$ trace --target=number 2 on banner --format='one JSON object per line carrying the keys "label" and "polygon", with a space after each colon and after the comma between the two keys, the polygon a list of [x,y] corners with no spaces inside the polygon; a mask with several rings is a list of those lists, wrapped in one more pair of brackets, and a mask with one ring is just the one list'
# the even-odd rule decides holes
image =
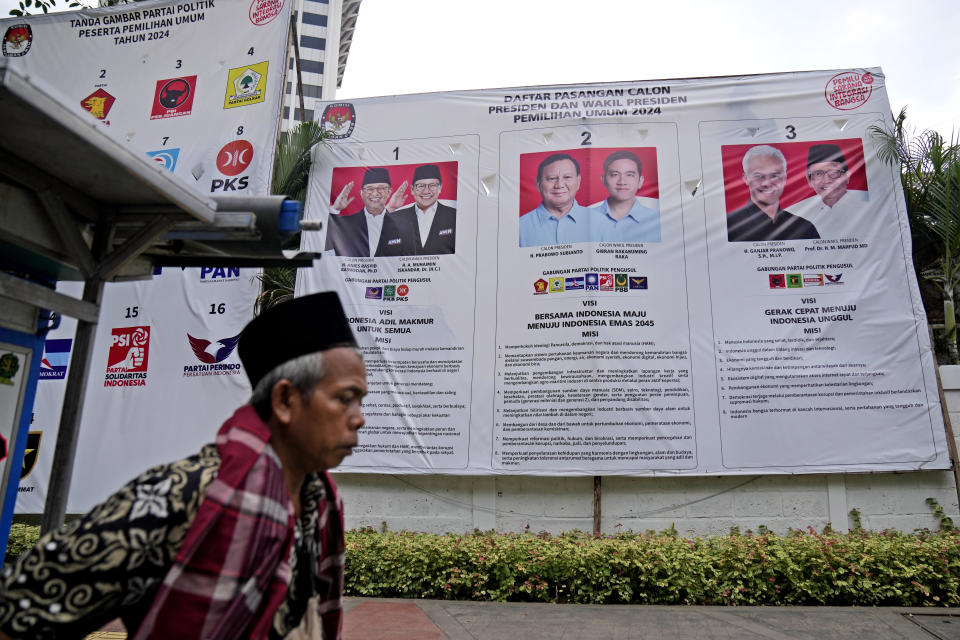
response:
{"label": "number 2 on banner", "polygon": [[592,146],[591,137],[591,133],[587,131],[581,132],[582,141],[580,146]]}

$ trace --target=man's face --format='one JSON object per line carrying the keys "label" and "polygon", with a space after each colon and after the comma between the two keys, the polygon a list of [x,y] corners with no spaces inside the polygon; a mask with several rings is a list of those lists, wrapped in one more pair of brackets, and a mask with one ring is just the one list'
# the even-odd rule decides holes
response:
{"label": "man's face", "polygon": [[545,206],[549,209],[567,210],[573,203],[581,181],[581,177],[577,172],[574,163],[567,159],[561,159],[546,166],[537,185]]}
{"label": "man's face", "polygon": [[769,156],[759,156],[749,159],[747,167],[747,172],[742,176],[750,191],[751,200],[759,206],[778,205],[785,185],[785,169],[777,159]]}
{"label": "man's face", "polygon": [[299,462],[305,469],[316,471],[334,468],[339,465],[358,443],[357,432],[365,423],[361,407],[362,401],[367,392],[366,373],[362,358],[351,348],[335,348],[323,352],[326,375],[302,400],[294,401],[287,433],[290,446],[302,456]]}
{"label": "man's face", "polygon": [[441,181],[434,178],[426,178],[414,182],[412,186],[413,194],[416,203],[420,209],[425,210],[431,207],[437,200],[439,196],[441,188]]}
{"label": "man's face", "polygon": [[372,214],[376,215],[382,212],[389,197],[391,186],[389,183],[372,183],[364,185],[361,189],[361,198],[365,208]]}
{"label": "man's face", "polygon": [[638,170],[635,162],[629,159],[618,159],[608,165],[603,177],[603,183],[610,195],[611,200],[621,202],[634,200],[637,192],[643,183],[643,178]]}
{"label": "man's face", "polygon": [[844,170],[842,162],[821,162],[810,165],[807,170],[807,179],[811,187],[822,199],[824,203],[832,207],[846,193],[850,177],[849,172]]}

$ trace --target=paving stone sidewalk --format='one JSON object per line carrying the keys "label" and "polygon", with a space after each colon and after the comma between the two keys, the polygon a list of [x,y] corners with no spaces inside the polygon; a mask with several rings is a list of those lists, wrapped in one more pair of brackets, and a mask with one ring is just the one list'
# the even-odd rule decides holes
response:
{"label": "paving stone sidewalk", "polygon": [[703,607],[620,605],[567,605],[347,598],[344,640],[500,640],[504,639],[545,640],[833,640],[960,640],[960,613],[947,609],[811,607]]}
{"label": "paving stone sidewalk", "polygon": [[[960,640],[960,610],[915,608],[645,606],[641,605],[568,605],[387,599],[345,598],[344,640],[755,640]],[[86,640],[124,640],[127,634],[118,619],[91,636]]]}

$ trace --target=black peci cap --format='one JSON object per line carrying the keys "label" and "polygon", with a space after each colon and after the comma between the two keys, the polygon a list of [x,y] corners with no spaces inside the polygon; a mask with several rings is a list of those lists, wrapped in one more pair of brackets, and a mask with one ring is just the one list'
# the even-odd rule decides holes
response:
{"label": "black peci cap", "polygon": [[391,184],[390,176],[388,170],[384,168],[370,168],[365,171],[362,182],[362,186],[375,183],[382,183]]}
{"label": "black peci cap", "polygon": [[846,162],[840,146],[833,144],[825,143],[823,144],[815,144],[810,146],[808,152],[807,166],[808,168],[813,164],[825,162],[834,162],[841,163],[846,170],[847,168]]}
{"label": "black peci cap", "polygon": [[416,168],[414,172],[412,183],[415,183],[421,180],[428,179],[436,179],[442,182],[440,169],[437,165],[430,164],[426,165],[421,165]]}
{"label": "black peci cap", "polygon": [[325,350],[337,346],[357,344],[337,294],[333,292],[323,292],[293,299],[268,309],[248,323],[241,333],[238,348],[239,356],[253,388],[270,371],[281,364],[300,356]]}

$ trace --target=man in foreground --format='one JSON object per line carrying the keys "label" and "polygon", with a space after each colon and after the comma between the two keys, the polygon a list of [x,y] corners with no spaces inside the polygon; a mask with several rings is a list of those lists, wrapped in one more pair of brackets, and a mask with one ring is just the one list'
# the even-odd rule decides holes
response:
{"label": "man in foreground", "polygon": [[397,227],[394,219],[388,219],[387,213],[397,208],[402,203],[407,186],[406,181],[391,195],[391,181],[387,168],[368,168],[364,173],[360,194],[363,207],[360,211],[347,215],[341,214],[354,199],[350,195],[354,182],[349,182],[343,188],[334,203],[328,221],[325,250],[332,250],[337,256],[360,257],[377,257],[385,255],[400,255],[395,249],[407,239],[402,229]]}
{"label": "man in foreground", "polygon": [[609,194],[608,198],[602,202],[595,211],[601,215],[601,235],[596,240],[607,242],[621,242],[632,243],[657,242],[661,240],[659,212],[640,203],[636,196],[643,183],[642,163],[638,156],[631,151],[622,150],[611,153],[604,161],[602,182]]}
{"label": "man in foreground", "polygon": [[412,229],[414,241],[413,250],[405,249],[403,255],[415,255],[454,254],[456,249],[456,209],[438,201],[442,188],[441,172],[436,164],[419,165],[415,170],[412,182],[412,191],[415,202],[411,206],[398,210],[391,214],[390,219],[397,222],[398,230]]}
{"label": "man in foreground", "polygon": [[729,242],[811,239],[818,239],[820,236],[813,224],[782,209],[779,205],[786,181],[787,171],[785,156],[777,149],[768,145],[758,145],[749,149],[743,156],[743,180],[749,189],[750,203],[727,215],[728,238]]}
{"label": "man in foreground", "polygon": [[547,157],[539,164],[536,183],[543,202],[536,208],[520,217],[519,225],[519,246],[524,247],[585,242],[593,240],[591,236],[590,211],[577,203],[576,195],[581,183],[581,172],[579,163],[567,153],[556,153]]}
{"label": "man in foreground", "polygon": [[328,470],[338,465],[357,443],[357,432],[364,423],[361,402],[367,391],[365,369],[336,293],[323,293],[299,298],[270,309],[246,325],[239,342],[239,353],[253,388],[250,403],[239,408],[220,428],[215,442],[189,458],[148,470],[80,519],[41,537],[36,546],[3,570],[0,580],[0,639],[45,637],[80,638],[121,616],[131,639],[159,638],[284,638],[299,625],[314,595],[325,639],[340,638],[344,549],[342,504]]}
{"label": "man in foreground", "polygon": [[868,200],[866,191],[849,190],[850,174],[846,159],[839,145],[826,143],[809,146],[806,177],[809,185],[816,194],[790,207],[798,214],[814,224],[823,238],[842,238],[855,233],[859,215],[866,210]]}

